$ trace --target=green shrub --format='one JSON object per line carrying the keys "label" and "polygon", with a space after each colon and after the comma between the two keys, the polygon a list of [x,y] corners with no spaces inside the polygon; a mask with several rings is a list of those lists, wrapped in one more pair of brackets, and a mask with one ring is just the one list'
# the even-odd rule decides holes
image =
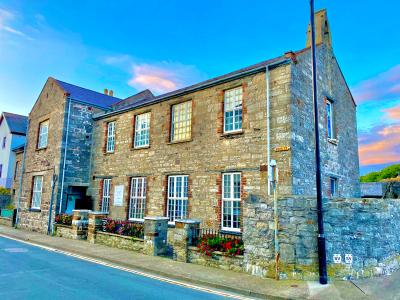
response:
{"label": "green shrub", "polygon": [[371,172],[367,174],[360,177],[360,181],[363,182],[378,182],[386,179],[395,178],[400,174],[400,164],[395,164],[385,168],[380,171],[375,172]]}
{"label": "green shrub", "polygon": [[10,195],[10,190],[3,187],[0,187],[0,195]]}

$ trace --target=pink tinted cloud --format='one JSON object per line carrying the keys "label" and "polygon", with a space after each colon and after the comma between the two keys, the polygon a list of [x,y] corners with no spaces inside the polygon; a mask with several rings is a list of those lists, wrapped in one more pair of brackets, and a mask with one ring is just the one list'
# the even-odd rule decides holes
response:
{"label": "pink tinted cloud", "polygon": [[149,89],[157,94],[169,92],[193,83],[199,80],[202,76],[195,67],[184,65],[177,63],[162,62],[157,64],[133,64],[132,69],[132,77],[127,83],[138,90]]}
{"label": "pink tinted cloud", "polygon": [[370,79],[363,81],[353,88],[352,87],[352,92],[355,99],[358,104],[370,101],[385,100],[395,99],[400,98],[400,64],[388,70]]}
{"label": "pink tinted cloud", "polygon": [[382,127],[381,126],[376,128],[367,134],[371,137],[360,136],[360,142],[359,151],[360,161],[361,165],[382,164],[386,163],[399,162],[400,160],[400,124],[396,124],[392,125],[389,125]]}
{"label": "pink tinted cloud", "polygon": [[384,109],[384,111],[389,118],[393,120],[398,121],[400,122],[400,105],[390,108],[386,109]]}

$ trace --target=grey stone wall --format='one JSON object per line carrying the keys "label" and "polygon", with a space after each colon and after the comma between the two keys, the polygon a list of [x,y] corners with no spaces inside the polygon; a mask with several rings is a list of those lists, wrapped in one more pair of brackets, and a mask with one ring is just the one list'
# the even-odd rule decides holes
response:
{"label": "grey stone wall", "polygon": [[[319,121],[322,179],[324,196],[329,196],[329,177],[335,177],[338,181],[338,194],[342,197],[360,197],[358,146],[357,140],[356,107],[339,66],[331,48],[321,44],[317,49],[317,66]],[[311,53],[307,51],[297,56],[298,63],[291,67],[291,91],[292,97],[291,109],[292,127],[292,155],[293,195],[315,195],[314,123],[312,91]],[[328,140],[326,120],[326,98],[333,101],[334,114],[334,124],[335,140]]]}
{"label": "grey stone wall", "polygon": [[[324,206],[324,220],[328,268],[328,273],[331,278],[366,277],[390,273],[394,269],[398,269],[400,261],[400,237],[398,233],[400,229],[400,199],[369,199],[351,198],[325,201]],[[316,198],[312,197],[291,197],[279,199],[279,233],[278,237],[280,252],[279,268],[281,278],[314,279],[318,277],[317,230]],[[274,226],[272,222],[273,205],[260,201],[246,203],[247,212],[251,213],[244,221],[245,262],[247,272],[255,275],[271,277],[275,277]],[[346,263],[345,258],[348,253],[352,255],[353,263]],[[334,254],[341,256],[341,263],[335,263]]]}

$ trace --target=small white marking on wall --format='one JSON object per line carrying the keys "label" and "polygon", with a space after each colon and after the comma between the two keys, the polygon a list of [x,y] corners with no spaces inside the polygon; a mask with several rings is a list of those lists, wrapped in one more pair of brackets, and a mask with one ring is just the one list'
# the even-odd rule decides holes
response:
{"label": "small white marking on wall", "polygon": [[342,262],[342,258],[341,254],[334,254],[333,256],[333,260],[335,264],[340,264]]}
{"label": "small white marking on wall", "polygon": [[352,254],[345,254],[345,263],[348,264],[352,264],[353,262],[353,258]]}

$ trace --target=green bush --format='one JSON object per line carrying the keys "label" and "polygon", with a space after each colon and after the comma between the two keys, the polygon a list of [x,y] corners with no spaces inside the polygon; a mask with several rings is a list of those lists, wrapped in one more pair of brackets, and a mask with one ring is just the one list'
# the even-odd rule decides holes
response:
{"label": "green bush", "polygon": [[0,195],[10,195],[10,190],[3,187],[0,187]]}
{"label": "green bush", "polygon": [[360,181],[363,182],[377,182],[381,181],[385,179],[396,178],[400,173],[400,164],[395,164],[385,168],[380,171],[376,172],[372,172],[367,174],[360,177]]}

